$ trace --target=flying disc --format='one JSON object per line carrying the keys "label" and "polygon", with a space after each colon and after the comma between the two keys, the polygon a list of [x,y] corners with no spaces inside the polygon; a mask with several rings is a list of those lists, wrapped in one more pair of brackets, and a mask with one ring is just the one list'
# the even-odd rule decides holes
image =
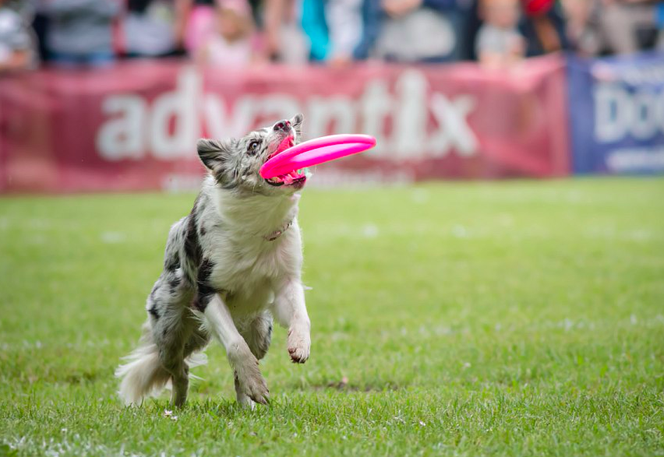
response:
{"label": "flying disc", "polygon": [[263,178],[268,179],[287,174],[293,171],[327,162],[365,151],[374,147],[377,141],[373,136],[358,134],[340,134],[321,137],[298,144],[283,151],[270,158],[260,169],[260,174]]}

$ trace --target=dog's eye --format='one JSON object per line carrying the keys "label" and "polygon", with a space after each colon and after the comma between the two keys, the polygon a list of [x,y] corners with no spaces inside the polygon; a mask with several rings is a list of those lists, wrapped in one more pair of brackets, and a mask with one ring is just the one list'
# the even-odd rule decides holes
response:
{"label": "dog's eye", "polygon": [[260,142],[256,140],[250,142],[247,150],[250,154],[254,154],[257,152]]}

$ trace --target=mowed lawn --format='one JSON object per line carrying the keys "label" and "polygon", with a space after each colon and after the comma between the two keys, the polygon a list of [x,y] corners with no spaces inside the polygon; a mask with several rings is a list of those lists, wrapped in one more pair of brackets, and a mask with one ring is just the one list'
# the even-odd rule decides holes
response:
{"label": "mowed lawn", "polygon": [[0,198],[0,455],[42,456],[163,455],[203,456],[524,455],[580,456],[664,455],[664,179],[591,179],[546,182],[441,183],[405,188],[340,191],[304,190],[300,216],[305,242],[305,277],[313,343],[311,359],[303,366],[291,364],[285,347],[286,331],[278,328],[262,369],[272,393],[272,405],[247,412],[235,406],[232,375],[220,346],[208,347],[209,365],[193,371],[204,380],[194,382],[188,407],[167,417],[168,394],[146,401],[141,408],[124,408],[117,397],[113,370],[134,345],[145,316],[144,301],[161,268],[164,243],[170,224],[190,211],[194,196],[157,194]]}

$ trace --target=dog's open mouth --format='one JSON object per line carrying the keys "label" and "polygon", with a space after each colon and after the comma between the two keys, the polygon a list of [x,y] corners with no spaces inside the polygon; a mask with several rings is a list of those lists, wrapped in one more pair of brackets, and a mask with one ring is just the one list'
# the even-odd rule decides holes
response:
{"label": "dog's open mouth", "polygon": [[[265,180],[267,183],[273,186],[294,186],[299,187],[303,186],[306,180],[306,176],[303,170],[296,170],[283,175],[281,175],[271,178]],[[268,160],[282,152],[293,146],[294,142],[293,136],[289,134],[279,145],[275,151],[268,158]]]}
{"label": "dog's open mouth", "polygon": [[282,186],[299,185],[303,184],[306,180],[306,176],[302,170],[298,170],[289,173],[285,175],[280,175],[272,178],[266,179],[267,183],[273,186]]}

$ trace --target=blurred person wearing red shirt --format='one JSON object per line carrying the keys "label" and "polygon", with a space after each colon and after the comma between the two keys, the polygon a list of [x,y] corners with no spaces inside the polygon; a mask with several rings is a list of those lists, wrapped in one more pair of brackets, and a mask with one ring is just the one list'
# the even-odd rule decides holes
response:
{"label": "blurred person wearing red shirt", "polygon": [[540,55],[564,50],[569,48],[569,42],[566,34],[564,18],[561,9],[556,0],[522,0],[522,7],[524,14],[519,27],[521,34],[525,37],[526,49],[525,53],[527,57]]}

